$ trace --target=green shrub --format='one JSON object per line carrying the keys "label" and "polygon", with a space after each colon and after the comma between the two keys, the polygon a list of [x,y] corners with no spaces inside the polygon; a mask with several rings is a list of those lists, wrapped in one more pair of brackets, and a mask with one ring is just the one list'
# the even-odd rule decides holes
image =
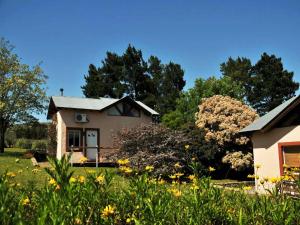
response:
{"label": "green shrub", "polygon": [[32,143],[32,150],[42,150],[46,151],[47,147],[47,140],[34,140]]}
{"label": "green shrub", "polygon": [[21,138],[22,139],[17,139],[16,143],[16,147],[19,148],[26,149],[30,149],[28,150],[32,149],[32,144],[33,140],[29,139]]}
{"label": "green shrub", "polygon": [[5,143],[7,147],[14,147],[16,143],[16,139],[17,140],[15,131],[11,129],[8,129],[5,134]]}

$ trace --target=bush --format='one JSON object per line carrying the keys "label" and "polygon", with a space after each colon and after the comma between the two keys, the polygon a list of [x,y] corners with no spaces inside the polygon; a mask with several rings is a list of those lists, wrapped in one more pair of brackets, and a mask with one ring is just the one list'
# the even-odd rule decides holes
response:
{"label": "bush", "polygon": [[183,171],[188,169],[188,163],[190,159],[190,155],[185,150],[185,146],[190,143],[189,137],[182,131],[174,131],[161,125],[150,124],[152,125],[142,125],[133,129],[123,129],[116,138],[116,144],[120,147],[120,151],[111,156],[112,159],[116,160],[124,158],[128,158],[131,162],[131,166],[140,171],[144,169],[148,165],[155,166],[155,171],[154,175],[159,176],[159,175],[168,176],[174,172],[174,166],[177,162],[181,165],[180,169]]}
{"label": "bush", "polygon": [[5,138],[5,143],[7,147],[11,147],[15,146],[17,138],[16,137],[16,133],[13,131],[15,130],[9,129],[6,131]]}
{"label": "bush", "polygon": [[49,124],[48,127],[47,147],[47,154],[52,157],[54,157],[56,156],[57,146],[57,117],[55,113],[52,118],[52,123]]}
{"label": "bush", "polygon": [[31,149],[32,147],[32,140],[28,139],[20,138],[22,139],[17,139],[16,143],[16,147],[18,148],[27,149]]}
{"label": "bush", "polygon": [[34,140],[32,143],[32,150],[41,150],[46,151],[47,149],[47,140]]}

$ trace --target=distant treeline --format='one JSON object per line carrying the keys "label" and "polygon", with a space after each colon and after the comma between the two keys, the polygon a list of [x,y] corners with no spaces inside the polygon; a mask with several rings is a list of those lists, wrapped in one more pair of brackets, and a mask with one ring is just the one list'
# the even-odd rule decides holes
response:
{"label": "distant treeline", "polygon": [[27,139],[32,139],[36,140],[47,139],[47,129],[49,124],[48,123],[44,123],[34,122],[35,123],[25,124],[17,124],[10,128],[7,132],[10,133],[14,133],[17,140],[18,139],[22,138]]}

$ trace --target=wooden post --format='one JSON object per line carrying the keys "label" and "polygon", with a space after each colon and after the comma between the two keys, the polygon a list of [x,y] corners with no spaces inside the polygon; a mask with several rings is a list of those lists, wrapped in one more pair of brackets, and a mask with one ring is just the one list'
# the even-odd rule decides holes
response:
{"label": "wooden post", "polygon": [[99,158],[98,151],[98,145],[96,145],[96,168],[98,168],[98,163],[99,159],[98,156]]}
{"label": "wooden post", "polygon": [[73,168],[73,145],[71,145],[71,165]]}

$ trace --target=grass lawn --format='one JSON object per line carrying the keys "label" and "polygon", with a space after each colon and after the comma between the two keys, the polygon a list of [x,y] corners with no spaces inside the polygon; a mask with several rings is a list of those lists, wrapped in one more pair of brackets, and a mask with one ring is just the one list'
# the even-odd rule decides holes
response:
{"label": "grass lawn", "polygon": [[[21,149],[13,148],[7,148],[4,153],[0,154],[0,174],[7,172],[12,172],[16,173],[16,177],[14,178],[16,182],[22,185],[27,185],[32,183],[38,187],[44,186],[45,182],[48,182],[49,177],[47,173],[45,172],[44,168],[38,167],[33,166],[30,158],[25,158],[25,150]],[[115,170],[115,168],[105,168],[83,167],[74,167],[73,170],[75,171],[74,175],[86,175],[89,170],[101,171],[108,170]],[[116,176],[114,182],[114,186],[118,187],[122,187],[126,186],[126,179],[120,176]]]}

